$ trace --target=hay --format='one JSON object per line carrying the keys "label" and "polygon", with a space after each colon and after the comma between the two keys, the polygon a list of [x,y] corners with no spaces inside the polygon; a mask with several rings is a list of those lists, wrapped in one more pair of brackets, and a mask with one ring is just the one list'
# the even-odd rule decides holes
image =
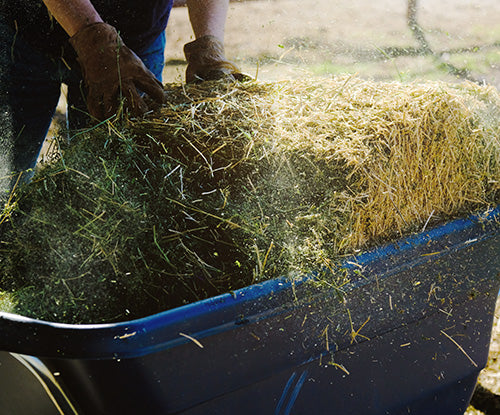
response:
{"label": "hay", "polygon": [[169,85],[169,103],[143,120],[111,122],[73,137],[70,147],[62,142],[60,156],[42,167],[30,185],[18,190],[15,205],[10,204],[0,220],[9,225],[0,239],[0,300],[20,313],[45,319],[79,323],[123,320],[143,316],[282,275],[293,277],[318,268],[332,269],[327,284],[339,287],[345,283],[343,275],[335,272],[336,263],[341,258],[450,219],[495,206],[500,202],[500,97],[495,89],[471,84],[453,85],[437,82],[408,84],[367,82],[350,76],[330,79],[238,84],[210,83],[191,86]]}

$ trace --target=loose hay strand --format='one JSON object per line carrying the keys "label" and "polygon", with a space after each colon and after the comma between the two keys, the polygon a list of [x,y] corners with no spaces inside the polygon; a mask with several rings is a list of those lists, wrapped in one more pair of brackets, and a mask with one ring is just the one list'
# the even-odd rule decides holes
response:
{"label": "loose hay strand", "polygon": [[478,367],[477,363],[473,360],[470,356],[454,339],[444,331],[442,330],[440,330],[442,334],[446,337],[460,350],[475,367]]}

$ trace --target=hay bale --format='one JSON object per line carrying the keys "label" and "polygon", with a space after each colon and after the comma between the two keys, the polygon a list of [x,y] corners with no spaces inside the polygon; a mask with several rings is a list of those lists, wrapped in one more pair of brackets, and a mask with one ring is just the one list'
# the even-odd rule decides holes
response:
{"label": "hay bale", "polygon": [[293,278],[311,270],[325,267],[334,271],[328,278],[328,285],[339,286],[345,283],[343,273],[335,273],[336,262],[341,258],[450,219],[493,207],[500,202],[500,98],[497,90],[472,84],[454,85],[437,82],[407,84],[370,82],[351,77],[329,79],[237,84],[209,83],[191,86],[169,85],[170,102],[143,120],[121,120],[76,135],[68,146],[62,142],[60,156],[42,167],[31,184],[17,191],[17,200],[5,208],[1,221],[9,225],[0,239],[0,307],[38,318],[79,323],[123,320],[143,316],[282,275]]}

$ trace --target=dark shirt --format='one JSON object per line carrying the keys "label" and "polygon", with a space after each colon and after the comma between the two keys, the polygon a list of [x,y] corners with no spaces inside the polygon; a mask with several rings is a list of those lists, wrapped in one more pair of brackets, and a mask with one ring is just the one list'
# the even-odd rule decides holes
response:
{"label": "dark shirt", "polygon": [[[90,0],[104,21],[116,27],[126,45],[139,54],[151,44],[161,33],[166,28],[173,0]],[[54,18],[52,18],[41,0],[0,0],[0,13],[6,17],[9,24],[17,30],[17,36],[21,37],[34,47],[46,54],[56,59],[62,56],[66,59],[73,60],[75,55],[68,42],[68,36]]]}

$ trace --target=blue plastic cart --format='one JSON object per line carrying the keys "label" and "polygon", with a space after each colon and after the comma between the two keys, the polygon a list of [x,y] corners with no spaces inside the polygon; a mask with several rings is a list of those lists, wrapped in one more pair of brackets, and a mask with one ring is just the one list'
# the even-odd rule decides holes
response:
{"label": "blue plastic cart", "polygon": [[313,275],[293,284],[280,278],[141,319],[114,324],[69,325],[40,321],[9,314],[0,314],[0,393],[1,414],[190,414],[293,415],[346,414],[462,414],[467,408],[479,371],[486,365],[495,304],[500,283],[500,207],[486,214],[455,221],[346,260],[352,282],[343,288],[343,295],[334,289],[319,288],[308,282]]}

